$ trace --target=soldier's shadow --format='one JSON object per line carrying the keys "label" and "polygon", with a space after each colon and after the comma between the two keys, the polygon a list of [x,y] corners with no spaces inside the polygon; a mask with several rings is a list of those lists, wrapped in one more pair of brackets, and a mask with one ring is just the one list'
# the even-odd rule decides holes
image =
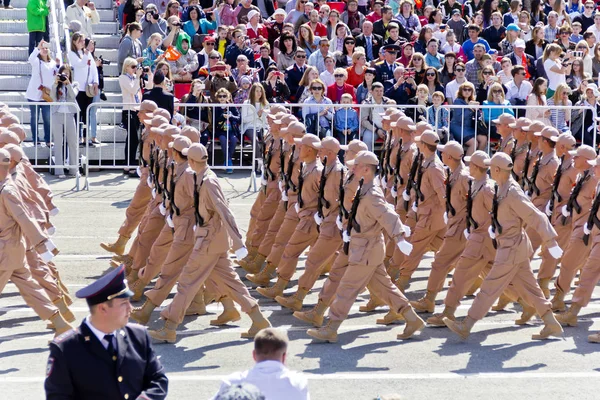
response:
{"label": "soldier's shadow", "polygon": [[4,321],[0,322],[0,329],[7,328],[9,329],[18,326],[23,326],[25,323],[32,322],[40,321],[40,318],[36,316],[33,316],[29,317],[14,318]]}
{"label": "soldier's shadow", "polygon": [[566,353],[571,353],[579,355],[584,355],[598,352],[598,345],[594,343],[590,343],[587,339],[588,335],[595,332],[590,332],[590,328],[593,324],[592,318],[597,318],[600,314],[599,313],[583,315],[583,320],[579,320],[577,327],[563,327],[565,337],[571,337],[576,347],[572,349],[563,350]]}

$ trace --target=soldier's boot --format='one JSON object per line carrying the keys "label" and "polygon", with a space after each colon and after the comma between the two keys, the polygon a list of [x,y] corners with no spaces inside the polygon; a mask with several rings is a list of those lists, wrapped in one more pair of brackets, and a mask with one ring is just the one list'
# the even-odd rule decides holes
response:
{"label": "soldier's boot", "polygon": [[245,338],[250,339],[254,338],[259,331],[266,328],[271,327],[271,325],[267,318],[262,314],[258,305],[255,305],[248,314],[252,321],[252,325],[248,331],[241,334],[241,338]]}
{"label": "soldier's boot", "polygon": [[286,297],[280,296],[275,297],[275,300],[282,306],[293,311],[301,311],[304,298],[305,298],[309,291],[309,290],[299,287],[296,293],[291,296]]}
{"label": "soldier's boot", "polygon": [[[249,274],[254,274],[254,275],[260,272],[263,265],[266,260],[267,256],[261,254],[257,252],[257,253],[254,258],[246,263],[239,265]],[[248,277],[250,275],[246,275],[246,278],[250,280]]]}
{"label": "soldier's boot", "polygon": [[111,260],[119,263],[123,263],[131,265],[133,264],[133,257],[129,254],[124,254],[122,255],[114,255]]}
{"label": "soldier's boot", "polygon": [[563,330],[560,324],[556,319],[552,311],[548,311],[541,317],[544,322],[544,326],[540,333],[532,335],[532,340],[543,340],[548,338],[552,336],[557,337],[563,337]]}
{"label": "soldier's boot", "polygon": [[383,263],[384,263],[384,268],[385,266],[386,271],[389,271],[390,265],[391,257],[385,256]]}
{"label": "soldier's boot", "polygon": [[220,326],[225,325],[230,322],[235,322],[241,320],[241,316],[236,308],[232,299],[227,297],[225,297],[220,300],[224,308],[222,313],[214,320],[210,320],[210,325],[215,326]]}
{"label": "soldier's boot", "polygon": [[204,304],[207,305],[212,304],[210,303],[216,302],[218,301],[220,296],[216,293],[208,291],[205,287],[204,294]]}
{"label": "soldier's boot", "polygon": [[247,246],[248,251],[248,255],[242,259],[240,260],[236,260],[235,262],[239,265],[246,270],[247,270],[248,266],[248,262],[249,263],[254,260],[258,253],[258,248],[253,246],[249,246],[248,248]]}
{"label": "soldier's boot", "polygon": [[131,299],[133,301],[140,301],[142,298],[144,294],[145,288],[147,284],[143,279],[139,279],[133,283],[130,287],[130,289],[134,294]]}
{"label": "soldier's boot", "polygon": [[100,246],[105,250],[109,252],[114,253],[118,255],[123,255],[127,243],[130,238],[122,235],[119,235],[119,237],[116,242],[112,243],[100,243]]}
{"label": "soldier's boot", "polygon": [[77,319],[76,318],[69,308],[67,304],[66,305],[66,300],[63,296],[54,301],[53,303],[59,310],[61,314],[68,323],[73,322]]}
{"label": "soldier's boot", "polygon": [[377,325],[378,324],[385,325],[389,325],[394,323],[398,321],[403,321],[404,319],[403,315],[400,313],[394,310],[390,309],[390,311],[382,318],[376,320]]}
{"label": "soldier's boot", "polygon": [[330,272],[334,262],[335,261],[335,257],[331,257],[329,261],[324,265],[322,267],[320,272],[320,276],[323,276],[329,273]]}
{"label": "soldier's boot", "polygon": [[388,268],[386,268],[386,271],[392,280],[393,282],[397,281],[399,277],[400,271],[399,267],[391,265],[390,264]]}
{"label": "soldier's boot", "polygon": [[370,296],[370,298],[367,304],[359,307],[359,311],[362,312],[371,312],[375,310],[378,307],[385,305],[386,304],[373,293],[371,291]]}
{"label": "soldier's boot", "polygon": [[469,289],[466,294],[466,296],[473,296],[475,292],[479,289],[484,280],[481,276],[478,276],[475,281]]}
{"label": "soldier's boot", "polygon": [[538,283],[546,299],[549,299],[550,297],[550,291],[549,286],[551,279],[549,278],[540,278],[542,279],[538,279]]}
{"label": "soldier's boot", "polygon": [[307,330],[307,334],[312,337],[326,342],[333,343],[337,342],[338,335],[337,332],[342,321],[329,320],[327,325],[318,329],[311,329]]}
{"label": "soldier's boot", "polygon": [[322,327],[324,319],[324,314],[328,307],[320,298],[314,308],[306,312],[297,311],[293,313],[294,317],[304,322],[311,324],[316,327]]}
{"label": "soldier's boot", "polygon": [[130,318],[142,325],[146,325],[150,318],[152,313],[157,306],[153,304],[148,298],[141,307],[137,307],[133,309],[130,315]]}
{"label": "soldier's boot", "polygon": [[68,323],[60,312],[61,311],[57,311],[48,319],[54,328],[55,332],[55,338],[61,334],[71,330],[73,327]]}
{"label": "soldier's boot", "polygon": [[435,301],[437,292],[427,290],[426,295],[417,301],[411,301],[410,303],[416,312],[433,313],[435,308]]}
{"label": "soldier's boot", "polygon": [[265,297],[273,299],[278,296],[282,295],[284,290],[289,282],[290,281],[283,278],[279,277],[276,282],[273,286],[267,288],[259,287],[255,290],[259,293]]}
{"label": "soldier's boot", "polygon": [[446,327],[446,325],[442,319],[447,318],[450,320],[455,321],[455,316],[456,308],[452,307],[446,306],[442,313],[438,313],[434,314],[426,320],[427,324],[436,327]]}
{"label": "soldier's boot", "polygon": [[133,270],[128,274],[126,275],[126,279],[129,286],[131,289],[131,287],[135,282],[139,280],[138,270]]}
{"label": "soldier's boot", "polygon": [[178,324],[172,321],[167,319],[163,327],[158,330],[148,330],[148,335],[158,343],[176,343],[176,329]]}
{"label": "soldier's boot", "polygon": [[54,276],[56,280],[57,285],[61,292],[64,298],[67,305],[67,306],[71,306],[73,303],[73,301],[70,295],[70,293],[68,289],[62,280],[59,273],[57,269],[55,269],[54,272]]}
{"label": "soldier's boot", "polygon": [[513,302],[511,298],[504,294],[502,294],[498,300],[497,304],[492,307],[492,311],[504,311],[507,306]]}
{"label": "soldier's boot", "polygon": [[556,291],[554,296],[551,301],[552,305],[552,311],[557,312],[561,312],[566,310],[566,305],[564,301],[565,293],[557,284],[556,287]]}
{"label": "soldier's boot", "polygon": [[[273,277],[276,271],[276,266],[270,262],[267,262],[266,266],[256,274],[247,274],[246,279],[255,284],[259,286],[264,286],[268,285],[270,281]],[[257,258],[262,256],[258,255]]]}
{"label": "soldier's boot", "polygon": [[197,293],[185,313],[186,316],[197,315],[202,315],[206,314],[206,308],[204,300],[204,291],[202,287]]}
{"label": "soldier's boot", "polygon": [[415,313],[414,309],[410,306],[405,306],[400,312],[405,319],[406,323],[403,333],[397,335],[397,339],[402,340],[408,339],[412,337],[415,333],[422,330],[425,326],[425,322]]}
{"label": "soldier's boot", "polygon": [[451,319],[446,317],[443,318],[443,321],[448,328],[458,335],[464,340],[466,340],[470,334],[471,331],[476,321],[476,320],[468,316],[460,322]]}
{"label": "soldier's boot", "polygon": [[515,322],[516,325],[524,325],[532,319],[536,314],[536,309],[528,304],[521,298],[520,299],[519,297],[518,302],[521,306],[523,311],[519,319],[518,318]]}
{"label": "soldier's boot", "polygon": [[595,343],[600,343],[600,333],[596,333],[588,336],[588,342]]}
{"label": "soldier's boot", "polygon": [[577,327],[578,323],[577,317],[582,307],[577,303],[572,303],[570,308],[567,312],[556,315],[557,321],[563,326],[568,326]]}
{"label": "soldier's boot", "polygon": [[395,284],[399,290],[403,292],[403,294],[409,285],[410,279],[410,277],[408,276],[400,276],[395,282]]}

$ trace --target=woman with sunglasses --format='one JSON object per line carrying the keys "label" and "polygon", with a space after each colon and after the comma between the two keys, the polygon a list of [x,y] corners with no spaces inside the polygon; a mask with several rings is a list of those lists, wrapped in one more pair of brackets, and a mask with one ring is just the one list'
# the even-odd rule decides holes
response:
{"label": "woman with sunglasses", "polygon": [[[497,119],[501,114],[506,113],[510,114],[514,116],[514,112],[509,101],[505,99],[505,88],[500,83],[496,82],[489,87],[487,100],[483,101],[482,117],[489,130],[490,136],[494,138],[499,138],[499,136],[496,132],[496,127],[492,120]],[[486,135],[487,137],[488,132],[477,132],[478,135]]]}
{"label": "woman with sunglasses", "polygon": [[425,80],[423,83],[428,87],[429,93],[428,101],[431,102],[432,100],[431,95],[435,92],[444,92],[444,87],[441,83],[439,77],[439,73],[437,69],[433,67],[427,67],[425,71]]}
{"label": "woman with sunglasses", "polygon": [[325,97],[326,86],[321,80],[317,78],[310,84],[310,91],[311,95],[302,103],[302,118],[307,128],[307,133],[311,133],[323,138],[331,134],[329,132],[331,129],[331,122],[333,118],[333,111],[332,102],[329,98]]}
{"label": "woman with sunglasses", "polygon": [[[125,144],[125,158],[127,166],[136,164],[136,153],[139,146],[138,135],[140,124],[138,116],[139,105],[142,100],[142,95],[140,87],[140,78],[144,71],[136,59],[127,57],[123,62],[122,73],[119,77],[119,83],[124,103],[130,103],[130,105],[124,105],[122,112],[122,125],[127,131],[127,138]],[[129,170],[127,167],[124,172],[129,174]]]}
{"label": "woman with sunglasses", "polygon": [[408,68],[413,68],[415,72],[414,80],[416,84],[420,84],[425,82],[425,72],[427,67],[424,56],[420,53],[414,53],[412,57],[411,61],[408,66]]}
{"label": "woman with sunglasses", "polygon": [[352,57],[352,65],[347,68],[348,78],[347,83],[357,88],[364,80],[366,70],[366,66],[367,62],[366,56],[362,50],[354,53]]}
{"label": "woman with sunglasses", "polygon": [[355,52],[356,42],[352,36],[349,36],[344,39],[344,46],[342,50],[341,54],[335,55],[336,63],[336,68],[346,68],[352,65],[354,52]]}
{"label": "woman with sunglasses", "polygon": [[[232,100],[231,94],[226,88],[221,88],[217,90],[215,97],[217,101],[221,106],[215,107],[214,112],[214,133],[213,142],[216,137],[220,144],[225,166],[233,166],[232,159],[235,153],[236,147],[238,143],[240,116],[238,109],[231,104]],[[229,168],[225,172],[229,174],[233,173],[233,169]]]}
{"label": "woman with sunglasses", "polygon": [[[493,67],[488,65],[481,70],[481,83],[477,86],[476,91],[476,100],[481,104],[487,100],[489,92],[490,87],[495,83],[501,83],[501,78],[497,77]],[[502,85],[503,89],[505,87]]]}
{"label": "woman with sunglasses", "polygon": [[365,100],[371,95],[372,85],[375,80],[376,74],[376,68],[366,68],[362,84],[358,85],[356,90],[356,94],[357,104],[362,104],[364,100]]}
{"label": "woman with sunglasses", "polygon": [[464,82],[459,87],[453,104],[460,107],[451,109],[450,132],[452,139],[467,146],[466,155],[469,156],[476,150],[477,146],[474,127],[476,110],[475,106],[479,104],[475,101],[474,92],[475,92],[473,84],[469,82]]}

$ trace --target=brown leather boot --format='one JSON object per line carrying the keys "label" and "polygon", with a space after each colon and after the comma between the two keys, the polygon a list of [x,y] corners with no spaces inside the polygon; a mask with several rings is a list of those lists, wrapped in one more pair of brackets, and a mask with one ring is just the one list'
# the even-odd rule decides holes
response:
{"label": "brown leather boot", "polygon": [[56,299],[53,303],[59,310],[64,319],[68,322],[73,322],[77,319],[76,318],[67,305],[64,297],[59,297],[61,298]]}
{"label": "brown leather boot", "polygon": [[386,271],[394,283],[395,282],[399,279],[400,274],[400,270],[399,267],[391,265],[390,266],[386,268]]}
{"label": "brown leather boot", "polygon": [[64,298],[67,305],[67,306],[71,306],[73,303],[73,301],[70,295],[70,293],[68,289],[62,280],[58,271],[55,267],[52,272],[56,280],[57,285],[59,288]]}
{"label": "brown leather boot", "polygon": [[192,302],[186,311],[185,316],[197,315],[202,315],[206,314],[206,307],[204,301],[204,291],[202,287],[197,293],[194,298]]}
{"label": "brown leather boot", "polygon": [[306,312],[297,311],[293,313],[293,316],[298,319],[307,323],[311,324],[316,327],[322,327],[324,319],[324,314],[328,307],[320,298],[318,302],[314,308]]}
{"label": "brown leather boot", "polygon": [[435,300],[437,292],[427,290],[426,295],[417,301],[411,301],[410,303],[416,312],[422,312],[433,313],[435,308]]}
{"label": "brown leather boot", "polygon": [[406,276],[400,276],[395,282],[395,284],[400,291],[405,292],[409,285],[410,279],[410,277]]}
{"label": "brown leather boot", "polygon": [[406,323],[403,333],[397,335],[397,339],[402,340],[408,339],[412,337],[417,331],[421,331],[425,325],[424,321],[415,313],[414,309],[410,306],[405,306],[400,312],[404,318]]}
{"label": "brown leather boot", "polygon": [[55,337],[59,336],[61,334],[73,329],[73,325],[72,327],[64,318],[58,310],[49,318],[50,323],[51,323],[55,330]]}
{"label": "brown leather boot", "polygon": [[541,317],[544,322],[544,328],[537,334],[532,335],[532,340],[544,340],[552,336],[555,337],[563,337],[563,330],[560,324],[556,319],[552,311],[548,311]]}
{"label": "brown leather boot", "polygon": [[282,296],[284,290],[289,282],[289,280],[284,279],[279,276],[276,282],[273,286],[267,288],[259,287],[255,290],[259,293],[265,297],[273,299],[278,296]]}
{"label": "brown leather boot", "polygon": [[131,289],[131,287],[135,282],[139,280],[138,270],[133,270],[128,274],[126,275],[126,279],[129,286]]}
{"label": "brown leather boot", "polygon": [[[239,265],[249,274],[256,274],[260,272],[263,265],[266,260],[267,256],[261,254],[257,252],[257,253],[253,259]],[[246,275],[246,278],[248,278],[248,275]]]}
{"label": "brown leather boot", "polygon": [[476,320],[472,318],[468,316],[460,322],[444,317],[443,320],[447,327],[462,338],[463,340],[467,339],[476,321]]}
{"label": "brown leather boot", "polygon": [[236,308],[232,299],[227,297],[225,297],[220,300],[224,308],[223,312],[214,320],[210,320],[210,325],[215,326],[220,326],[228,324],[230,322],[235,322],[241,320],[241,316]]}
{"label": "brown leather boot", "polygon": [[513,302],[512,299],[504,294],[502,294],[498,300],[497,304],[492,307],[492,311],[504,311],[507,306]]}
{"label": "brown leather boot", "polygon": [[307,332],[308,335],[319,340],[325,341],[331,343],[337,342],[337,336],[338,338],[337,332],[342,321],[337,321],[329,320],[327,326],[317,329],[309,329]]}
{"label": "brown leather boot", "polygon": [[[259,286],[267,286],[272,278],[274,277],[276,270],[276,266],[269,262],[267,262],[266,266],[256,274],[247,274],[246,279],[255,284]],[[257,258],[262,256],[258,254]]]}
{"label": "brown leather boot", "polygon": [[122,255],[125,251],[125,247],[130,237],[126,237],[122,235],[119,235],[119,237],[117,241],[113,243],[101,243],[100,246],[105,250],[109,252],[114,253],[118,255]]}
{"label": "brown leather boot", "polygon": [[442,319],[447,318],[450,320],[455,321],[455,316],[456,308],[452,307],[446,306],[442,313],[438,313],[434,314],[426,320],[427,324],[428,324],[434,327],[446,327],[446,325]]}
{"label": "brown leather boot", "polygon": [[236,260],[235,263],[239,265],[244,269],[248,268],[248,263],[255,259],[255,258],[258,253],[258,247],[248,246],[247,249],[248,251],[248,255],[244,258],[240,260]]}
{"label": "brown leather boot", "polygon": [[258,305],[251,309],[251,310],[248,314],[252,320],[252,324],[250,328],[247,332],[241,334],[241,338],[246,338],[250,339],[254,338],[257,333],[261,330],[272,326],[270,323],[264,316],[259,309]]}
{"label": "brown leather boot", "polygon": [[144,280],[140,279],[139,279],[133,283],[130,287],[130,289],[134,294],[131,299],[133,301],[139,301],[142,299],[147,284]]}
{"label": "brown leather boot", "polygon": [[556,315],[557,321],[563,326],[568,326],[575,327],[578,325],[578,321],[577,317],[582,307],[577,303],[572,303],[570,308],[567,312]]}
{"label": "brown leather boot", "polygon": [[390,309],[390,311],[382,318],[376,320],[376,324],[387,325],[393,324],[394,323],[398,321],[403,321],[404,317],[399,312]]}
{"label": "brown leather boot", "polygon": [[142,325],[146,325],[150,318],[152,313],[157,306],[150,302],[150,300],[146,300],[142,306],[143,307],[137,307],[133,309],[130,315],[130,318]]}
{"label": "brown leather boot", "polygon": [[547,278],[541,278],[543,279],[538,279],[538,283],[546,299],[549,299],[550,297],[550,291],[549,286],[551,279]]}
{"label": "brown leather boot", "polygon": [[522,298],[518,298],[518,302],[521,306],[523,311],[519,319],[518,318],[515,322],[516,325],[524,325],[532,319],[536,314],[536,309],[532,306],[528,305]]}
{"label": "brown leather boot", "polygon": [[176,343],[176,329],[178,324],[174,322],[169,320],[165,320],[165,324],[161,329],[157,330],[148,330],[148,335],[158,343]]}
{"label": "brown leather boot", "polygon": [[478,276],[475,281],[469,289],[466,294],[466,296],[474,296],[474,294],[480,287],[484,280],[481,276]]}
{"label": "brown leather boot", "polygon": [[554,296],[551,301],[552,305],[552,311],[557,312],[562,312],[566,310],[566,305],[564,301],[565,293],[558,285],[554,285],[556,286],[556,291]]}
{"label": "brown leather boot", "polygon": [[359,311],[362,312],[371,312],[375,310],[378,307],[385,305],[385,303],[377,297],[374,293],[370,293],[370,298],[367,304],[359,307]]}
{"label": "brown leather boot", "polygon": [[302,308],[303,301],[307,294],[308,294],[309,290],[302,288],[298,288],[297,292],[293,295],[288,297],[280,296],[275,297],[275,300],[282,306],[288,309],[295,311],[300,311]]}

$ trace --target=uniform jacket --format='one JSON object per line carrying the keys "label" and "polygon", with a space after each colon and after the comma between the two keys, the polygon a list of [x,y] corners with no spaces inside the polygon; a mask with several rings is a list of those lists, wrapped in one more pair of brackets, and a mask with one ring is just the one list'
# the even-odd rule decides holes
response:
{"label": "uniform jacket", "polygon": [[152,349],[150,339],[145,328],[135,324],[128,324],[115,334],[117,341],[117,360],[113,362],[107,350],[84,321],[78,328],[58,336],[51,344],[46,374],[45,388],[47,400],[76,400],[139,399],[159,400],[167,398],[168,381],[163,367]]}
{"label": "uniform jacket", "polygon": [[451,203],[456,213],[453,217],[451,214],[447,215],[448,220],[446,236],[449,237],[457,235],[461,235],[466,227],[466,197],[468,190],[469,173],[467,167],[461,162],[458,168],[450,173],[451,197]]}
{"label": "uniform jacket", "polygon": [[461,257],[476,260],[483,257],[493,261],[496,251],[493,246],[492,240],[489,236],[488,229],[491,223],[490,215],[494,192],[494,182],[486,176],[482,179],[478,180],[473,180],[471,191],[472,200],[473,202],[471,215],[473,219],[477,224],[477,228],[471,227],[467,243]]}
{"label": "uniform jacket", "polygon": [[523,176],[523,171],[527,154],[528,142],[523,143],[515,143],[516,148],[515,153],[515,158],[513,161],[514,166],[513,169],[520,182]]}
{"label": "uniform jacket", "polygon": [[[562,223],[562,207],[567,204],[571,191],[575,184],[579,172],[573,167],[573,158],[565,159],[565,160],[562,166],[560,167],[562,172],[561,178],[559,183],[557,191],[560,196],[562,201],[555,200],[554,208],[551,221],[554,225],[559,222]],[[572,225],[570,216],[566,222],[568,226]]]}
{"label": "uniform jacket", "polygon": [[304,164],[303,168],[300,172],[303,178],[303,182],[301,195],[303,204],[298,215],[299,218],[304,219],[305,218],[311,222],[313,221],[313,216],[317,209],[317,203],[319,191],[319,185],[321,174],[323,167],[320,161],[318,159],[313,162],[308,164]]}
{"label": "uniform jacket", "polygon": [[577,182],[580,179],[585,179],[582,187],[576,200],[581,207],[581,213],[578,213],[574,208],[572,212],[572,237],[583,237],[583,227],[587,222],[594,196],[596,187],[598,182],[598,177],[594,176],[593,172],[590,168],[588,176],[584,178],[584,173],[580,173],[577,178]]}
{"label": "uniform jacket", "polygon": [[56,207],[53,203],[53,194],[49,186],[45,180],[34,170],[28,158],[24,158],[17,166],[17,170],[22,170],[26,177],[29,182],[36,192],[37,192],[41,195],[49,210],[55,209]]}
{"label": "uniform jacket", "polygon": [[547,204],[550,199],[551,195],[554,176],[559,165],[559,161],[554,151],[553,151],[545,155],[543,155],[540,161],[537,178],[535,183],[540,191],[540,194],[533,193],[532,198],[533,203],[540,211],[544,211]]}
{"label": "uniform jacket", "polygon": [[416,229],[427,229],[433,231],[442,230],[446,225],[443,219],[443,215],[445,211],[445,183],[446,174],[443,164],[436,154],[434,154],[428,158],[425,158],[421,167],[423,171],[422,183],[420,188],[425,200],[418,203]]}

